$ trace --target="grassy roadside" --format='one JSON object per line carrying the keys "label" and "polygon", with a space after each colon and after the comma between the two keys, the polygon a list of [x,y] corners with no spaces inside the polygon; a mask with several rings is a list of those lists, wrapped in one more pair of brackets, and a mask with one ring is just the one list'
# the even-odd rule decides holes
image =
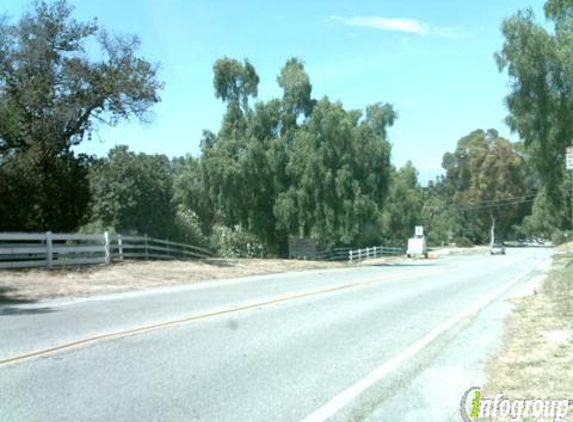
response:
{"label": "grassy roadside", "polygon": [[[573,255],[564,247],[554,257],[553,269],[546,279],[532,296],[513,299],[516,306],[506,321],[504,345],[502,352],[489,363],[490,384],[485,387],[485,396],[492,397],[501,391],[507,398],[564,398],[573,399],[573,326]],[[573,421],[573,405],[570,404],[568,414],[564,421]],[[522,420],[545,420],[525,418]]]}
{"label": "grassy roadside", "polygon": [[[405,260],[404,256],[387,256],[352,263],[303,260],[228,258],[213,258],[204,260],[172,261],[126,261],[107,266],[95,266],[59,268],[51,270],[44,269],[0,270],[0,306],[32,302],[43,299],[63,297],[81,297],[194,283],[219,279],[223,279],[298,271],[350,268],[361,266],[375,266],[396,265]],[[444,248],[430,258],[437,258],[448,255],[481,253],[486,250],[477,246],[473,248]]]}
{"label": "grassy roadside", "polygon": [[51,270],[44,269],[6,270],[0,271],[0,305],[31,302],[43,299],[62,297],[82,297],[195,283],[204,281],[296,271],[343,268],[347,263],[314,261],[267,259],[232,259],[214,258],[203,260],[173,261],[127,261],[115,263],[109,266],[61,267]]}

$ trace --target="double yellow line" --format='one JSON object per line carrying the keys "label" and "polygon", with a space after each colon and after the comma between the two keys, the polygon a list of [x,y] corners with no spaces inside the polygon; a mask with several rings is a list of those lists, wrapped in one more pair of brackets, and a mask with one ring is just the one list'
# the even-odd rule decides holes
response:
{"label": "double yellow line", "polygon": [[381,278],[369,279],[361,282],[351,283],[329,288],[305,292],[281,297],[266,301],[258,302],[228,309],[161,322],[112,333],[94,336],[31,352],[14,356],[0,360],[0,366],[3,365],[29,360],[65,351],[101,341],[110,340],[148,332],[163,328],[171,327],[193,322],[229,314],[280,303],[319,295],[372,284],[397,280],[418,274],[429,274],[442,271],[447,267],[441,267],[439,268],[430,270],[426,269],[405,272]]}

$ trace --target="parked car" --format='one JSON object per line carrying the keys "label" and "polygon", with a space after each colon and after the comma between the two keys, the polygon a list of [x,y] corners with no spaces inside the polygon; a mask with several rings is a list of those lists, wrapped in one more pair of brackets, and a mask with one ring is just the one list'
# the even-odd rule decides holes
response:
{"label": "parked car", "polygon": [[490,249],[490,254],[493,255],[500,254],[505,255],[505,247],[503,243],[493,243]]}

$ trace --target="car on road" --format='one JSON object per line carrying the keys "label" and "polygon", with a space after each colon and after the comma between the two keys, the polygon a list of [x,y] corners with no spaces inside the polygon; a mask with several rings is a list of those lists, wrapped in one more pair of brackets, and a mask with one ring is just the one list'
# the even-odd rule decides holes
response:
{"label": "car on road", "polygon": [[500,254],[505,255],[505,247],[503,243],[499,242],[497,243],[493,243],[491,246],[490,250],[490,254],[493,255]]}

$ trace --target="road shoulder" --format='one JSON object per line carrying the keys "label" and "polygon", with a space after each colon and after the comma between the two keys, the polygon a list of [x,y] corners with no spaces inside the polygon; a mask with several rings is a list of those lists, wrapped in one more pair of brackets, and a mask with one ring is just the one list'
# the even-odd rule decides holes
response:
{"label": "road shoulder", "polygon": [[[538,287],[529,295],[512,299],[515,306],[505,322],[504,344],[500,353],[488,363],[489,382],[485,388],[484,395],[491,398],[502,391],[505,397],[516,398],[566,398],[573,399],[573,380],[570,376],[573,372],[573,256],[563,250],[554,255],[552,271]],[[573,412],[570,415],[565,420],[573,420]]]}

